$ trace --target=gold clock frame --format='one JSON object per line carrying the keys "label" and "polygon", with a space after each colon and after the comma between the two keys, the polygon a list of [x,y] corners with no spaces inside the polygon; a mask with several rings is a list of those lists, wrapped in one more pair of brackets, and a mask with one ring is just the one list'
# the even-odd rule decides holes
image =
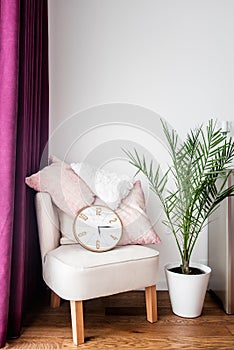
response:
{"label": "gold clock frame", "polygon": [[[90,251],[99,253],[109,251],[115,248],[119,242],[122,236],[123,232],[123,225],[122,221],[120,217],[116,212],[116,211],[112,209],[107,206],[95,204],[91,205],[89,205],[81,208],[77,213],[74,220],[73,225],[73,233],[76,240],[82,247]],[[105,249],[99,249],[101,250],[91,248],[86,245],[81,241],[76,233],[76,228],[75,230],[76,225],[76,221],[79,216],[84,210],[88,208],[93,208],[91,207],[95,207],[108,209],[108,210],[113,212],[114,214],[118,219],[121,225],[120,229],[121,229],[120,237],[119,238],[115,244],[115,245],[109,248]]]}

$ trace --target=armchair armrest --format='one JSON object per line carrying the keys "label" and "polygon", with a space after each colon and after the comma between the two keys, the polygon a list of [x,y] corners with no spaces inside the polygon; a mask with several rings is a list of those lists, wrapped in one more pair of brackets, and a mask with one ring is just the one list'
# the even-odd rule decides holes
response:
{"label": "armchair armrest", "polygon": [[51,197],[48,193],[44,192],[37,192],[35,198],[36,214],[37,218],[39,238],[40,247],[41,253],[42,263],[44,262],[44,258],[47,253],[52,250],[59,246],[60,235],[58,215],[57,211],[55,207],[52,202]]}

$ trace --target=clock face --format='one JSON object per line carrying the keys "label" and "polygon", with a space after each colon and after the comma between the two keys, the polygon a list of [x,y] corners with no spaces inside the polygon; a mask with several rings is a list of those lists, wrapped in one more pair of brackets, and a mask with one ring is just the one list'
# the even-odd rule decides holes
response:
{"label": "clock face", "polygon": [[84,208],[79,211],[74,221],[74,235],[77,241],[84,247],[90,250],[100,252],[106,251],[111,249],[115,247],[119,241],[121,237],[122,233],[122,225],[121,221],[119,217],[114,211],[107,207],[103,206],[96,205],[92,205]]}

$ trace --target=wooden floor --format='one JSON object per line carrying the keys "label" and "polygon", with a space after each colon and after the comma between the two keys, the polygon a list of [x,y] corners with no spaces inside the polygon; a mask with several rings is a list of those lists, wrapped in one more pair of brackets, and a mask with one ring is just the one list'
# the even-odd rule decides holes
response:
{"label": "wooden floor", "polygon": [[[153,324],[148,323],[145,318],[145,310],[144,291],[136,291],[84,302],[85,316],[85,344],[78,347],[82,349],[142,349],[146,350],[153,349],[215,349],[219,350],[226,349],[234,349],[234,316],[226,315],[222,309],[209,293],[207,293],[203,313],[201,317],[194,319],[185,319],[175,316],[171,310],[167,292],[158,292],[158,313],[159,319],[157,323]],[[9,349],[77,349],[72,342],[69,303],[64,301],[59,309],[51,309],[45,301],[41,302],[30,311],[25,319],[21,337],[15,340],[10,340],[5,348]]]}

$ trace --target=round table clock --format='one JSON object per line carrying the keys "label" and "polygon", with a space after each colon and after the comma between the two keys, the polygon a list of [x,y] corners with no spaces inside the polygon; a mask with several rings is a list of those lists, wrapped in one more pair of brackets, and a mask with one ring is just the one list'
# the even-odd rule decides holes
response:
{"label": "round table clock", "polygon": [[73,231],[76,239],[84,248],[97,252],[101,252],[109,250],[115,247],[119,241],[121,237],[122,233],[122,223],[119,217],[116,212],[109,208],[104,206],[95,205],[91,205],[83,208],[78,212],[74,221]]}

